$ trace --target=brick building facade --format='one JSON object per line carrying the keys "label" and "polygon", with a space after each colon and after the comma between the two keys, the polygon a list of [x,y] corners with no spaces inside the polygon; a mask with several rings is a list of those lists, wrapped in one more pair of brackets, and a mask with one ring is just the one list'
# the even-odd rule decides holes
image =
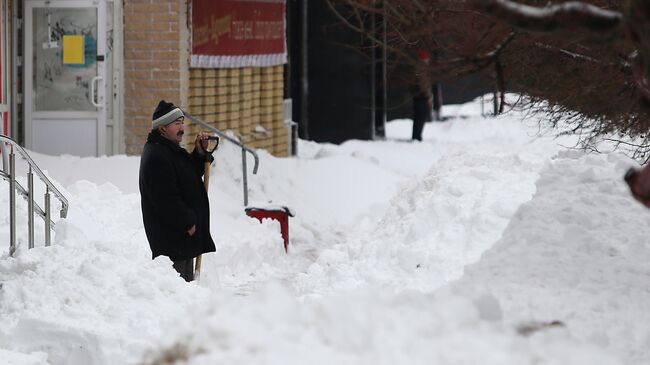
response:
{"label": "brick building facade", "polygon": [[[289,152],[288,130],[284,123],[283,108],[283,66],[273,66],[269,67],[254,67],[223,69],[190,69],[189,110],[192,115],[210,123],[220,130],[231,130],[236,132],[244,144],[257,148],[262,148],[277,156],[287,156]],[[191,126],[187,135],[187,140],[194,140],[197,130]]]}
{"label": "brick building facade", "polygon": [[[283,108],[283,66],[227,68],[190,68],[190,52],[189,5],[187,0],[157,1],[124,0],[124,111],[125,149],[127,154],[139,154],[151,124],[151,115],[160,98],[173,102],[197,117],[221,130],[232,130],[244,143],[257,148],[262,148],[277,156],[287,156],[289,151],[288,130],[284,123]],[[185,140],[193,140],[198,128],[188,123]]]}

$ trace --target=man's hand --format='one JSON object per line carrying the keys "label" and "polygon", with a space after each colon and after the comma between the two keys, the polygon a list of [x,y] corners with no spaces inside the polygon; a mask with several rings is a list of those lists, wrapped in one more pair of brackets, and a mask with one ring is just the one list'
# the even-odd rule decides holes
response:
{"label": "man's hand", "polygon": [[195,142],[195,147],[197,151],[200,155],[204,155],[205,154],[208,147],[208,138],[209,134],[206,132],[201,131],[203,132],[198,133]]}
{"label": "man's hand", "polygon": [[193,236],[196,231],[196,225],[193,225],[188,231],[189,236]]}
{"label": "man's hand", "polygon": [[626,176],[626,180],[628,183],[633,197],[647,207],[650,208],[650,165],[646,165],[643,169],[630,173]]}

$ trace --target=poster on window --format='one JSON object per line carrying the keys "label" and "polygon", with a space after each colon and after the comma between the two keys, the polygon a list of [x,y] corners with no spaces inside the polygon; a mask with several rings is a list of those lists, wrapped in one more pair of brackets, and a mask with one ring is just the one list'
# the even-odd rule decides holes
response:
{"label": "poster on window", "polygon": [[285,33],[285,0],[192,0],[191,47],[191,67],[208,68],[264,67],[285,64],[287,59]]}

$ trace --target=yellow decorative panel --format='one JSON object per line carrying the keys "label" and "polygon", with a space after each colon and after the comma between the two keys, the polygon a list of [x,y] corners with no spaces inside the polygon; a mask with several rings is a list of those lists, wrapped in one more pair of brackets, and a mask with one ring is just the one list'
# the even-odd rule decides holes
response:
{"label": "yellow decorative panel", "polygon": [[85,64],[84,55],[84,35],[63,35],[63,64]]}

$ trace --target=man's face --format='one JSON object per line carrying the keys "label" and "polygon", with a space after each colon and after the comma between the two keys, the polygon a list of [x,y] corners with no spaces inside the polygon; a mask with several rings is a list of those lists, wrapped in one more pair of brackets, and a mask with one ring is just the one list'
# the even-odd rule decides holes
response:
{"label": "man's face", "polygon": [[169,124],[160,128],[162,135],[171,140],[177,142],[175,143],[180,143],[182,139],[184,132],[184,117],[182,117]]}

